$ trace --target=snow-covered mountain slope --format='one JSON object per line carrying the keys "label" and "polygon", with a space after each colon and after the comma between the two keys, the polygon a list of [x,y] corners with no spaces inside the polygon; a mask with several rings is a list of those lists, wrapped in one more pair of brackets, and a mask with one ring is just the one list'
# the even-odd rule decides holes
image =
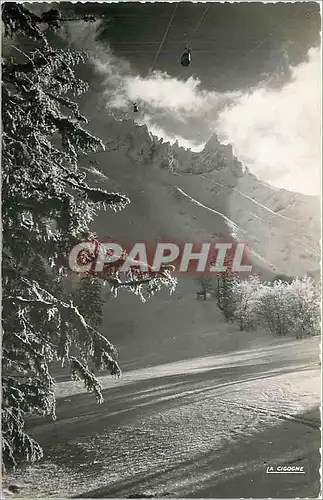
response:
{"label": "snow-covered mountain slope", "polygon": [[[176,144],[165,143],[150,134],[146,126],[139,126],[131,119],[122,121],[103,111],[92,120],[90,127],[106,142],[107,153],[96,155],[95,159],[106,174],[108,162],[119,166],[115,168],[109,165],[108,170],[116,181],[129,176],[130,183],[133,187],[140,178],[141,193],[153,203],[150,219],[157,232],[161,230],[153,221],[154,217],[159,217],[167,227],[167,234],[157,236],[171,237],[169,232],[173,226],[177,236],[184,232],[187,238],[213,238],[222,235],[233,234],[247,245],[254,257],[258,256],[258,263],[276,273],[283,273],[295,276],[303,275],[308,272],[316,273],[320,266],[320,200],[316,197],[274,188],[260,181],[246,169],[234,156],[230,145],[221,145],[216,136],[212,136],[202,152],[197,153],[186,150]],[[170,213],[171,223],[166,219]]]}
{"label": "snow-covered mountain slope", "polygon": [[[232,234],[234,229],[238,238],[249,246],[254,270],[261,272],[266,280],[279,273],[299,275],[319,269],[319,200],[312,197],[275,189],[259,181],[247,171],[243,171],[242,165],[233,157],[231,147],[221,146],[214,136],[201,153],[192,153],[174,145],[162,144],[148,133],[146,126],[135,125],[133,121],[118,122],[106,112],[95,107],[95,103],[90,100],[85,103],[85,115],[92,117],[89,128],[106,142],[107,152],[94,154],[83,161],[91,182],[108,190],[126,193],[132,203],[122,212],[100,212],[94,223],[94,229],[100,238],[111,237],[126,244],[139,241],[154,242],[161,239],[188,241],[207,241]],[[217,352],[220,337],[214,342],[214,332],[223,319],[215,307],[196,300],[197,282],[193,276],[180,277],[178,289],[170,298],[166,292],[159,293],[144,305],[137,304],[140,300],[123,290],[120,300],[108,301],[104,312],[104,332],[119,350],[122,362],[126,364],[146,358],[145,363],[157,363]],[[235,348],[236,335],[225,343],[227,352]],[[244,348],[245,335],[238,344]]]}

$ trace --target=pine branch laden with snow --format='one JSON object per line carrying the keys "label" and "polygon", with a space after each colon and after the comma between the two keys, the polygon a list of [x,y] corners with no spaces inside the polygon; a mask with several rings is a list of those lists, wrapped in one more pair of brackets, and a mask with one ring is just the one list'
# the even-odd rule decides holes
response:
{"label": "pine branch laden with snow", "polygon": [[[91,263],[91,269],[86,273],[87,279],[96,278],[102,280],[104,285],[109,284],[111,295],[117,297],[119,289],[125,289],[139,296],[142,302],[146,302],[147,299],[153,296],[156,292],[161,290],[162,286],[166,286],[171,294],[175,291],[178,280],[170,274],[176,269],[173,265],[161,265],[160,270],[155,270],[147,262],[143,262],[131,258],[125,248],[117,261],[105,262],[102,271],[96,271],[96,266],[99,256],[100,243],[94,236],[86,241],[91,241],[97,247],[93,250],[85,250],[81,251],[77,259],[77,264],[83,266]],[[83,278],[85,273],[80,273]]]}
{"label": "pine branch laden with snow", "polygon": [[[129,198],[118,193],[108,193],[87,184],[85,174],[79,168],[79,156],[104,149],[103,142],[83,128],[87,118],[82,116],[74,99],[87,90],[88,85],[76,77],[74,67],[85,61],[85,54],[68,50],[55,50],[49,47],[44,34],[39,28],[39,18],[20,4],[5,4],[2,9],[2,19],[7,37],[17,33],[37,40],[38,47],[26,54],[17,48],[17,58],[2,59],[2,217],[3,227],[2,272],[3,310],[2,363],[3,369],[2,420],[3,466],[8,467],[15,466],[20,459],[35,460],[41,457],[41,448],[28,434],[25,428],[25,419],[28,414],[49,415],[55,418],[54,380],[50,374],[49,368],[52,361],[59,360],[70,364],[73,378],[82,379],[87,390],[94,393],[98,401],[102,401],[101,387],[88,365],[108,370],[112,376],[120,376],[116,349],[100,331],[103,305],[100,276],[83,277],[74,293],[68,292],[68,272],[64,265],[72,247],[82,239],[91,237],[90,225],[100,208],[124,209],[129,203]],[[163,285],[172,291],[176,283],[168,269],[158,275],[139,273],[135,276],[129,275],[120,284],[120,277],[115,274],[104,278],[116,292],[121,286],[145,298],[152,296]],[[86,294],[86,304],[81,302]],[[74,355],[77,348],[79,356]]]}
{"label": "pine branch laden with snow", "polygon": [[40,26],[45,25],[52,30],[56,30],[60,28],[62,22],[77,21],[89,22],[92,23],[97,21],[97,17],[90,14],[84,14],[80,19],[79,17],[67,18],[62,17],[61,12],[56,8],[52,8],[44,12],[39,16],[33,13],[27,8],[24,5],[13,2],[6,2],[2,8],[2,19],[5,31],[5,36],[12,38],[17,34],[27,36],[34,40],[41,41],[44,45],[48,45],[46,37],[43,32]]}

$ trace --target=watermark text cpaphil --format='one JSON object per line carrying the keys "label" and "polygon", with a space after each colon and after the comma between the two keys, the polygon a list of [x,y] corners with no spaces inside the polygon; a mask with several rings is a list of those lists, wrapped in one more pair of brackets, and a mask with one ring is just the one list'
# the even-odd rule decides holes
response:
{"label": "watermark text cpaphil", "polygon": [[69,256],[69,268],[78,274],[101,273],[108,269],[118,269],[119,274],[135,270],[145,273],[161,271],[170,265],[175,273],[197,275],[203,274],[214,275],[220,273],[232,272],[238,274],[248,274],[252,273],[252,267],[248,259],[248,253],[246,245],[240,242],[220,241],[199,243],[193,242],[158,242],[154,244],[143,242],[137,242],[127,247],[115,241],[103,241],[94,240],[81,242],[71,249]]}

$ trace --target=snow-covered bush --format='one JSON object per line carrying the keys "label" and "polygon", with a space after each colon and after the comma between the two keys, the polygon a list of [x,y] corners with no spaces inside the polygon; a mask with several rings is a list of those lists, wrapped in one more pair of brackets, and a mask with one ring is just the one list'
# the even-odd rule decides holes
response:
{"label": "snow-covered bush", "polygon": [[237,279],[235,280],[233,290],[233,301],[235,306],[234,315],[239,322],[240,326],[240,330],[249,330],[255,327],[257,322],[257,310],[259,306],[258,299],[258,293],[261,286],[260,280],[258,276],[250,276],[247,280]]}
{"label": "snow-covered bush", "polygon": [[292,282],[289,287],[290,299],[290,320],[293,325],[295,336],[298,338],[315,335],[319,335],[321,330],[320,317],[321,294],[319,286],[310,278],[306,278],[302,279],[297,279]]}
{"label": "snow-covered bush", "polygon": [[264,284],[259,287],[257,293],[257,297],[254,302],[257,309],[257,314],[261,324],[268,328],[273,333],[281,336],[292,335],[298,338],[306,336],[318,335],[320,330],[320,292],[318,287],[312,279],[308,278],[296,279],[290,283],[279,281],[269,284]]}
{"label": "snow-covered bush", "polygon": [[245,280],[236,278],[228,283],[221,282],[219,298],[225,304],[230,303],[234,318],[239,321],[241,331],[257,327],[265,327],[273,334],[281,336],[293,335],[297,338],[307,337],[320,334],[320,289],[318,284],[312,279],[308,277],[293,280],[289,283],[281,280],[263,284],[257,276],[252,276]]}
{"label": "snow-covered bush", "polygon": [[288,292],[288,284],[281,281],[277,281],[271,284],[262,284],[257,293],[256,308],[257,315],[259,319],[260,324],[268,328],[273,333],[284,337],[289,331],[290,322],[288,320],[290,305],[289,306],[290,296]]}

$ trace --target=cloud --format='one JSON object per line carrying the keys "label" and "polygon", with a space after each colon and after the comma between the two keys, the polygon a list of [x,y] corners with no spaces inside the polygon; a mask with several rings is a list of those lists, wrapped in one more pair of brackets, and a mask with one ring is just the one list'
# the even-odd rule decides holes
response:
{"label": "cloud", "polygon": [[170,112],[187,113],[197,112],[203,108],[204,104],[205,93],[197,91],[201,82],[191,77],[185,82],[172,78],[166,73],[155,72],[152,77],[145,79],[137,76],[134,78],[127,78],[125,82],[125,90],[128,96],[132,100],[140,100],[144,103],[152,107],[166,110]]}
{"label": "cloud", "polygon": [[194,151],[200,150],[211,135],[216,131],[221,142],[232,144],[234,155],[260,179],[274,186],[308,194],[320,194],[321,145],[321,65],[319,48],[312,48],[308,54],[308,59],[295,68],[290,67],[291,78],[288,83],[275,88],[269,80],[263,82],[257,87],[245,92],[225,92],[209,91],[203,88],[200,80],[191,77],[184,81],[172,77],[166,73],[154,72],[149,79],[136,74],[129,62],[116,56],[108,46],[101,45],[96,41],[93,29],[86,27],[86,32],[77,25],[77,39],[82,41],[82,45],[92,56],[92,62],[103,80],[103,99],[108,110],[118,109],[126,113],[131,110],[133,102],[138,102],[141,114],[140,121],[147,124],[148,129],[154,134],[172,143],[178,140],[179,144]]}
{"label": "cloud", "polygon": [[[166,73],[156,71],[149,77],[144,78],[138,75],[119,75],[118,85],[112,84],[111,73],[111,67],[115,63],[109,60],[104,97],[108,108],[116,108],[126,111],[131,108],[133,102],[137,102],[142,115],[146,117],[146,123],[148,127],[165,131],[165,137],[173,137],[193,148],[198,144],[205,143],[210,135],[210,124],[214,123],[214,117],[230,103],[241,94],[237,92],[220,93],[208,91],[202,88],[200,80],[192,77],[184,81],[172,77]],[[106,65],[96,59],[95,64],[98,70],[103,72]],[[114,71],[113,78],[117,78]],[[195,134],[198,129],[199,134]]]}
{"label": "cloud", "polygon": [[[317,47],[309,51],[308,60],[291,69],[291,81],[280,88],[272,88],[270,82],[264,82],[247,93],[237,92],[220,93],[203,89],[200,81],[191,77],[184,82],[170,76],[166,73],[155,72],[150,78],[129,75],[122,77],[117,90],[110,87],[106,92],[108,106],[125,107],[129,106],[129,102],[139,102],[146,118],[146,124],[151,132],[171,142],[177,141],[184,147],[198,152],[212,132],[216,132],[222,142],[232,144],[234,153],[243,164],[260,179],[278,187],[308,194],[320,194],[321,147],[321,136],[320,112],[321,108],[320,51]],[[201,133],[197,137],[196,129]]]}
{"label": "cloud", "polygon": [[221,112],[216,123],[216,130],[221,140],[232,143],[234,153],[258,178],[280,188],[284,188],[308,194],[320,194],[321,148],[321,65],[319,48],[312,48],[308,54],[308,60],[302,63],[297,68],[291,68],[292,74],[292,81],[286,84],[280,89],[272,89],[263,87],[257,88],[249,93],[238,98],[232,106]]}
{"label": "cloud", "polygon": [[240,96],[240,92],[229,92],[225,93],[211,92],[202,88],[200,80],[192,77],[184,81],[172,77],[166,73],[156,71],[149,77],[144,78],[138,75],[119,75],[118,83],[112,84],[112,79],[116,79],[116,71],[111,78],[111,67],[115,64],[113,60],[103,64],[98,60],[94,60],[96,68],[103,74],[107,65],[105,90],[104,95],[108,109],[118,109],[126,112],[132,107],[132,103],[137,102],[142,116],[141,123],[145,123],[151,132],[167,141],[172,143],[177,140],[182,147],[200,152],[212,133],[212,128],[215,122],[214,118],[227,106]]}
{"label": "cloud", "polygon": [[177,142],[179,146],[187,150],[189,149],[193,152],[201,152],[205,146],[205,142],[200,143],[188,140],[178,135],[171,135],[163,129],[153,124],[149,116],[144,115],[140,120],[136,121],[139,125],[146,124],[148,129],[150,133],[158,138],[163,140],[163,142],[168,142],[172,145]]}

